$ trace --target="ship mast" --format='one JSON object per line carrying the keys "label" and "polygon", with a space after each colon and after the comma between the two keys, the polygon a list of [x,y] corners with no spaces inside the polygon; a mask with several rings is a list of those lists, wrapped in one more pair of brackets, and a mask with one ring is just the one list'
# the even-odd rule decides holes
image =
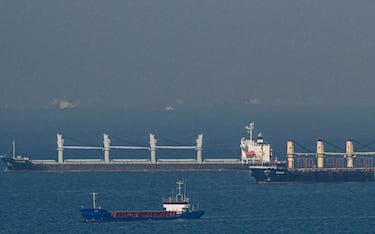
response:
{"label": "ship mast", "polygon": [[97,193],[93,192],[91,193],[92,195],[93,205],[93,209],[97,209],[96,206],[96,197]]}
{"label": "ship mast", "polygon": [[176,182],[178,186],[177,189],[178,187],[178,193],[176,195],[176,200],[178,201],[182,200],[180,201],[184,200],[184,196],[181,191],[182,191],[182,185],[185,183],[181,180],[179,180]]}
{"label": "ship mast", "polygon": [[250,135],[250,140],[253,141],[253,136],[254,126],[254,122],[252,122],[248,125],[250,126],[245,126],[245,129],[249,130],[247,131]]}

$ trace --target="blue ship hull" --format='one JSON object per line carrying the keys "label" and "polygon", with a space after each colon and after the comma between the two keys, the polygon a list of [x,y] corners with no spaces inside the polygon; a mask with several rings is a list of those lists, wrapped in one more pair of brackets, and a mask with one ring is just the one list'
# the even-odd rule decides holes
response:
{"label": "blue ship hull", "polygon": [[140,211],[110,211],[103,209],[81,209],[80,211],[83,218],[85,222],[100,222],[121,221],[125,221],[148,220],[160,220],[183,219],[199,219],[204,213],[204,211],[186,211],[180,214],[176,213],[178,212],[160,210]]}

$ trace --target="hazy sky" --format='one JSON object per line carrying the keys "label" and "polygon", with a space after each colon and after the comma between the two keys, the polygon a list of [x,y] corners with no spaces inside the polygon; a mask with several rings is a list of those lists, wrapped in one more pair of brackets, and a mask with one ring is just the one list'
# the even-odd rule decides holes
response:
{"label": "hazy sky", "polygon": [[0,108],[105,108],[163,108],[171,104],[174,108],[235,105],[302,106],[316,105],[327,106],[352,106],[359,105],[371,108],[375,107],[375,0],[298,0],[290,1],[268,0],[191,0],[187,1],[165,0],[158,1],[132,0],[55,1],[47,0],[24,1],[0,0]]}

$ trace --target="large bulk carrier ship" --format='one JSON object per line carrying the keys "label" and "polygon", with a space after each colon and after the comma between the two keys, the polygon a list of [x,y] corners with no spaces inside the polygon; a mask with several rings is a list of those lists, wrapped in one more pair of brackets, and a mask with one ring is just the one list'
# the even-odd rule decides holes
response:
{"label": "large bulk carrier ship", "polygon": [[87,222],[98,222],[121,221],[150,220],[148,219],[155,220],[182,219],[199,219],[205,212],[195,207],[190,204],[190,199],[186,195],[186,184],[181,180],[177,180],[177,192],[175,197],[170,197],[166,199],[163,199],[163,210],[109,210],[103,209],[96,204],[96,193],[92,193],[93,199],[93,208],[81,208],[80,211],[84,221]]}
{"label": "large bulk carrier ship", "polygon": [[[13,142],[13,156],[0,156],[6,166],[5,170],[11,172],[33,172],[37,171],[42,172],[106,172],[129,171],[230,171],[237,170],[248,171],[249,167],[248,163],[253,163],[257,162],[261,159],[266,162],[269,162],[271,155],[271,150],[270,145],[264,143],[261,134],[256,142],[245,138],[241,139],[241,157],[237,159],[233,158],[222,158],[216,159],[212,158],[202,159],[203,141],[203,134],[198,135],[195,146],[167,146],[157,145],[157,140],[154,134],[149,134],[149,146],[121,146],[111,145],[111,141],[108,134],[103,134],[103,146],[91,147],[93,146],[73,146],[64,145],[64,140],[61,133],[57,133],[57,160],[34,160],[27,157],[15,154],[15,143]],[[148,158],[138,159],[110,159],[110,152],[112,149],[121,150],[140,150],[149,151],[150,155]],[[102,159],[64,159],[64,150],[77,150],[95,150],[104,152]],[[170,149],[175,150],[195,150],[197,155],[193,158],[165,159],[156,157],[156,152],[160,149],[166,151]],[[247,128],[248,130],[253,128],[253,122]]]}
{"label": "large bulk carrier ship", "polygon": [[375,152],[354,152],[353,140],[346,140],[346,152],[326,152],[324,149],[324,143],[322,140],[318,140],[316,144],[316,152],[310,153],[297,153],[294,149],[294,141],[287,141],[287,162],[273,162],[268,165],[262,164],[249,166],[251,176],[254,177],[257,183],[294,182],[347,182],[370,181],[375,181],[375,170],[373,164],[373,157]]}

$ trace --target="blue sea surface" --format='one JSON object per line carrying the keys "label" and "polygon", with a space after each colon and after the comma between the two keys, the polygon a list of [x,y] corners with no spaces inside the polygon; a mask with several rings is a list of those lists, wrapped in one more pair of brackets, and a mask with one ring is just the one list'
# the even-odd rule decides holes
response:
{"label": "blue sea surface", "polygon": [[[298,184],[255,184],[246,172],[174,172],[162,173],[0,173],[0,184],[2,197],[0,201],[1,213],[0,233],[375,233],[375,206],[373,200],[375,196],[374,183]],[[175,188],[175,183],[178,178],[183,178],[187,181],[188,193],[194,203],[207,213],[199,220],[142,221],[102,223],[83,223],[79,211],[80,206],[91,207],[91,192],[98,192],[98,203],[105,209],[161,209],[161,199],[170,195]]]}
{"label": "blue sea surface", "polygon": [[[268,233],[375,233],[375,194],[374,183],[294,184],[256,184],[247,172],[221,172],[75,173],[10,173],[0,172],[0,233]],[[164,112],[99,112],[65,111],[3,112],[0,118],[0,143],[1,153],[11,154],[11,140],[17,139],[17,153],[35,159],[56,159],[56,132],[62,132],[66,145],[102,145],[102,133],[108,133],[114,145],[128,145],[143,146],[148,144],[148,133],[155,133],[160,145],[173,145],[178,144],[195,145],[195,138],[199,133],[204,132],[204,143],[203,158],[239,158],[240,153],[239,144],[241,138],[249,136],[243,127],[251,121],[255,121],[256,132],[261,131],[266,141],[272,144],[274,155],[285,159],[286,140],[293,139],[312,151],[315,147],[315,140],[322,137],[345,149],[345,141],[348,136],[358,140],[365,144],[373,140],[374,127],[369,124],[371,115],[363,115],[359,116],[348,113],[340,113],[341,118],[335,118],[333,113],[324,115],[325,121],[318,121],[321,115],[312,111],[292,115],[290,111],[269,112],[265,110],[251,111],[234,108],[226,111]],[[199,220],[144,221],[130,222],[100,223],[83,223],[79,212],[80,206],[91,207],[91,192],[98,192],[98,203],[104,208],[115,210],[162,209],[161,199],[170,195],[175,189],[176,179],[186,179],[189,197],[207,213]],[[67,151],[63,152],[66,158],[103,158],[103,151]],[[173,152],[169,151],[157,151],[157,158],[195,158],[196,151]],[[111,158],[118,157],[149,158],[149,152],[122,152],[111,151]],[[331,146],[325,147],[329,151]]]}

